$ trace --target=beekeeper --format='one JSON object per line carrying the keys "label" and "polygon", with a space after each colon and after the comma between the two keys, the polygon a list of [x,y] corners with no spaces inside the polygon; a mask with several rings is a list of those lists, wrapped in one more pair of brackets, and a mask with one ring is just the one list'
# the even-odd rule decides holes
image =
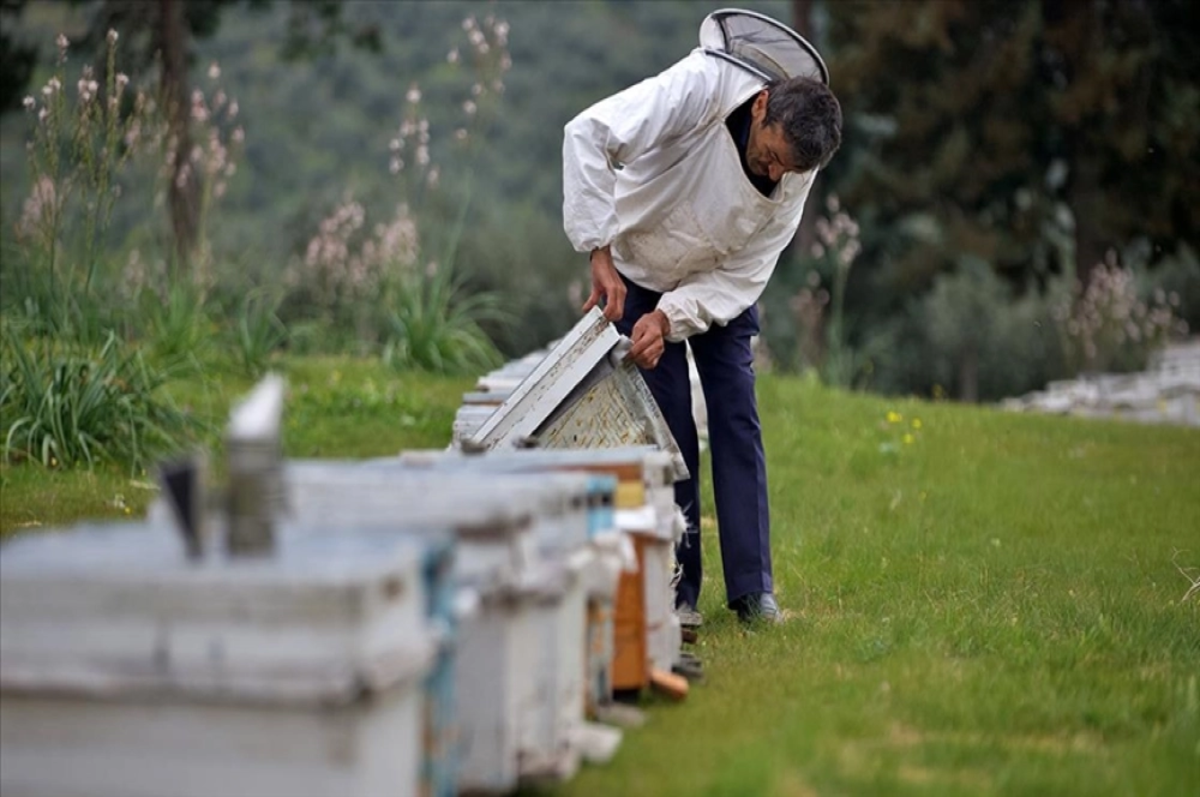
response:
{"label": "beekeeper", "polygon": [[[676,597],[677,611],[684,626],[698,626],[702,620],[696,609],[701,586],[699,447],[693,416],[685,345],[693,354],[707,403],[715,501],[727,603],[743,619],[782,620],[773,588],[765,459],[756,402],[751,338],[760,331],[756,305],[783,249],[796,232],[814,176],[840,146],[842,114],[818,55],[802,38],[770,19],[743,12],[718,12],[744,16],[704,20],[699,48],[664,72],[590,106],[564,127],[564,229],[576,250],[590,254],[592,290],[583,311],[598,305],[632,342],[631,357],[639,365],[684,456],[691,478],[676,485],[676,497],[689,526],[676,554],[683,570]],[[770,70],[784,59],[763,50],[779,41],[753,31],[784,29],[808,66],[789,77]]]}

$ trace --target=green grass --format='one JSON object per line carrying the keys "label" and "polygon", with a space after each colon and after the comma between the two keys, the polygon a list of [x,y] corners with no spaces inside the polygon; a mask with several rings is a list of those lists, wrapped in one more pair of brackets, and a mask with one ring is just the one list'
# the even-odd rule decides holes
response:
{"label": "green grass", "polygon": [[[647,726],[628,732],[615,760],[545,793],[559,795],[1200,795],[1200,597],[1181,602],[1189,583],[1176,567],[1200,568],[1200,431],[1008,414],[980,408],[889,400],[828,390],[806,380],[767,376],[759,384],[769,463],[776,589],[789,618],[781,627],[744,630],[724,608],[715,529],[709,519],[703,528],[707,571],[700,646],[708,678],[681,705],[649,700]],[[345,360],[284,362],[290,385],[286,446],[292,456],[364,456],[446,444],[459,395],[474,380],[392,375],[380,366]],[[1,529],[125,511],[110,505],[118,492],[136,513],[151,495],[126,475],[20,467],[4,469]],[[181,385],[175,398],[218,420],[249,381]]]}
{"label": "green grass", "polygon": [[1197,795],[1200,786],[1200,599],[1180,603],[1189,584],[1174,565],[1200,566],[1200,433],[1190,430],[1006,414],[979,408],[884,399],[834,392],[800,380],[767,377],[759,383],[772,501],[774,567],[779,598],[791,617],[783,626],[746,632],[724,608],[715,527],[704,528],[706,574],[700,648],[708,676],[683,705],[658,708],[646,729],[631,733],[613,766],[587,771],[560,794],[815,795]]}

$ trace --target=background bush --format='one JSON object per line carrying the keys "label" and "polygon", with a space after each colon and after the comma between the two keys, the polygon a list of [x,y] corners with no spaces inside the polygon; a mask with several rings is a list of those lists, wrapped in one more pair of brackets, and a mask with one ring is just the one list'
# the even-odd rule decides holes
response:
{"label": "background bush", "polygon": [[48,467],[67,467],[107,460],[127,464],[132,471],[144,469],[160,455],[183,447],[201,428],[192,416],[177,409],[160,391],[172,375],[147,363],[138,350],[132,350],[112,333],[99,348],[24,338],[14,323],[5,323],[0,351],[0,428],[3,432],[5,461],[35,460]]}

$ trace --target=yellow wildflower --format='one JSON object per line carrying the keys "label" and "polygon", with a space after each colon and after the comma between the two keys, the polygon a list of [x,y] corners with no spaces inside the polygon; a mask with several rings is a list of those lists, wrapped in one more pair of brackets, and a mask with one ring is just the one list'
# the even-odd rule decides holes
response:
{"label": "yellow wildflower", "polygon": [[913,443],[915,439],[911,433],[907,433],[902,437],[904,444],[908,445]]}
{"label": "yellow wildflower", "polygon": [[918,418],[914,418],[911,422],[912,428],[918,430],[922,428],[922,421]]}
{"label": "yellow wildflower", "polygon": [[889,410],[887,413],[886,418],[887,422],[892,424],[899,423],[903,420],[903,416],[899,413]]}

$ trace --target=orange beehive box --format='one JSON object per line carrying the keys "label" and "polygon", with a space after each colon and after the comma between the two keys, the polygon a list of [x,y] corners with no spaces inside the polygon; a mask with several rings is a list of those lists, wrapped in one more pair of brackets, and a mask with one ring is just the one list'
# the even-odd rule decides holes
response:
{"label": "orange beehive box", "polygon": [[645,612],[645,584],[643,575],[645,538],[640,535],[631,535],[637,555],[638,568],[636,572],[623,572],[620,577],[614,611],[614,651],[612,671],[612,685],[614,690],[641,690],[650,684],[650,662],[647,646],[647,632]]}

